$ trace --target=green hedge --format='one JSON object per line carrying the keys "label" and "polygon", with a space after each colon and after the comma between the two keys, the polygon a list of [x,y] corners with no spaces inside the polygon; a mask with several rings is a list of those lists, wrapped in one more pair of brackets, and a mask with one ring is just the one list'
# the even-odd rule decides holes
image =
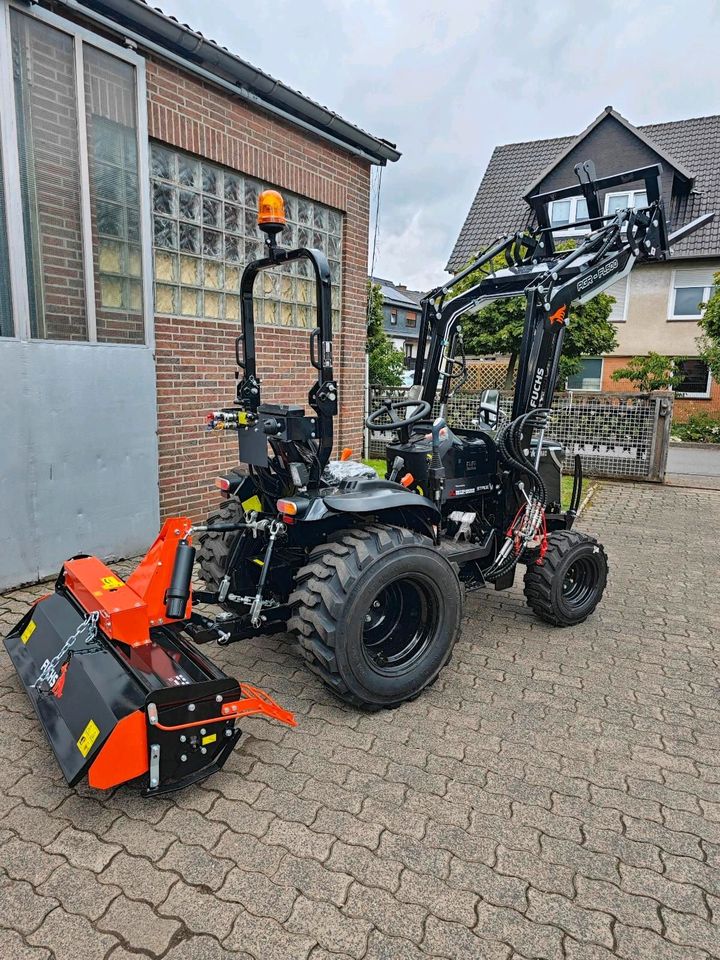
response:
{"label": "green hedge", "polygon": [[720,419],[711,417],[705,412],[691,414],[684,423],[673,422],[672,434],[682,440],[687,442],[720,443]]}

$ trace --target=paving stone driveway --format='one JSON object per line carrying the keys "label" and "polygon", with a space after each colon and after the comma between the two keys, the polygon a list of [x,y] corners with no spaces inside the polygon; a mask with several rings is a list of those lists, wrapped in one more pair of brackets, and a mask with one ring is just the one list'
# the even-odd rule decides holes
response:
{"label": "paving stone driveway", "polygon": [[[222,774],[169,800],[144,801],[128,788],[104,795],[65,787],[3,650],[0,658],[0,919],[0,958],[123,959],[137,955],[192,960],[226,957],[290,960],[342,957],[393,960],[416,958],[526,958],[694,960],[720,955],[720,709],[717,684],[720,653],[720,593],[717,589],[720,491],[605,485],[581,525],[603,538],[612,562],[610,592],[597,614],[579,629],[559,631],[540,625],[525,608],[520,591],[473,596],[454,660],[435,687],[414,703],[381,715],[364,715],[337,705],[284,642],[270,638],[219,651],[218,659],[239,676],[265,686],[299,714],[298,730],[248,721],[249,737]],[[13,624],[39,589],[12,593],[0,605],[2,626]]]}

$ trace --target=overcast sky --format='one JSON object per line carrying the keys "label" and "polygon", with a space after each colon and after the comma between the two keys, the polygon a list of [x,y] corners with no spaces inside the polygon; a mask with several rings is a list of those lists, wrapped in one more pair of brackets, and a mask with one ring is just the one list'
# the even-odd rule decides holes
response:
{"label": "overcast sky", "polygon": [[608,103],[636,125],[720,113],[720,5],[712,0],[653,2],[646,0],[596,0],[590,3],[550,0],[541,3],[456,0],[451,3],[414,0],[276,0],[258,5],[225,0],[156,0],[160,7],[235,53],[374,134],[396,142],[404,156],[383,170],[376,274],[421,289],[438,282],[495,144],[579,133]]}

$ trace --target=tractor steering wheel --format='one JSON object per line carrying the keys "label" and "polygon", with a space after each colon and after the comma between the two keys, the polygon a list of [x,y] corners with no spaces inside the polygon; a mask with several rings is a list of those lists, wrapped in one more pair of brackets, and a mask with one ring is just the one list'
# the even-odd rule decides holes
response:
{"label": "tractor steering wheel", "polygon": [[[381,407],[371,413],[365,421],[367,428],[372,431],[385,432],[397,429],[407,428],[426,418],[431,410],[431,405],[426,400],[408,400],[395,401],[385,400]],[[396,411],[405,410],[410,407],[416,407],[416,410],[404,419],[399,419],[396,415]],[[390,422],[381,423],[377,421],[382,417],[387,417]]]}

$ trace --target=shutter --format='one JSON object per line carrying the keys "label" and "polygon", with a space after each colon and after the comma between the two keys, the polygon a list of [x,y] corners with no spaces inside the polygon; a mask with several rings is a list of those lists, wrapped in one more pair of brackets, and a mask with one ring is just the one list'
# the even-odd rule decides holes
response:
{"label": "shutter", "polygon": [[623,322],[625,318],[626,305],[628,292],[629,275],[609,286],[604,292],[616,299],[608,319],[612,322]]}
{"label": "shutter", "polygon": [[675,287],[708,287],[713,285],[713,275],[720,271],[720,263],[714,262],[706,265],[694,267],[685,267],[677,268],[675,272],[675,279],[674,283]]}

